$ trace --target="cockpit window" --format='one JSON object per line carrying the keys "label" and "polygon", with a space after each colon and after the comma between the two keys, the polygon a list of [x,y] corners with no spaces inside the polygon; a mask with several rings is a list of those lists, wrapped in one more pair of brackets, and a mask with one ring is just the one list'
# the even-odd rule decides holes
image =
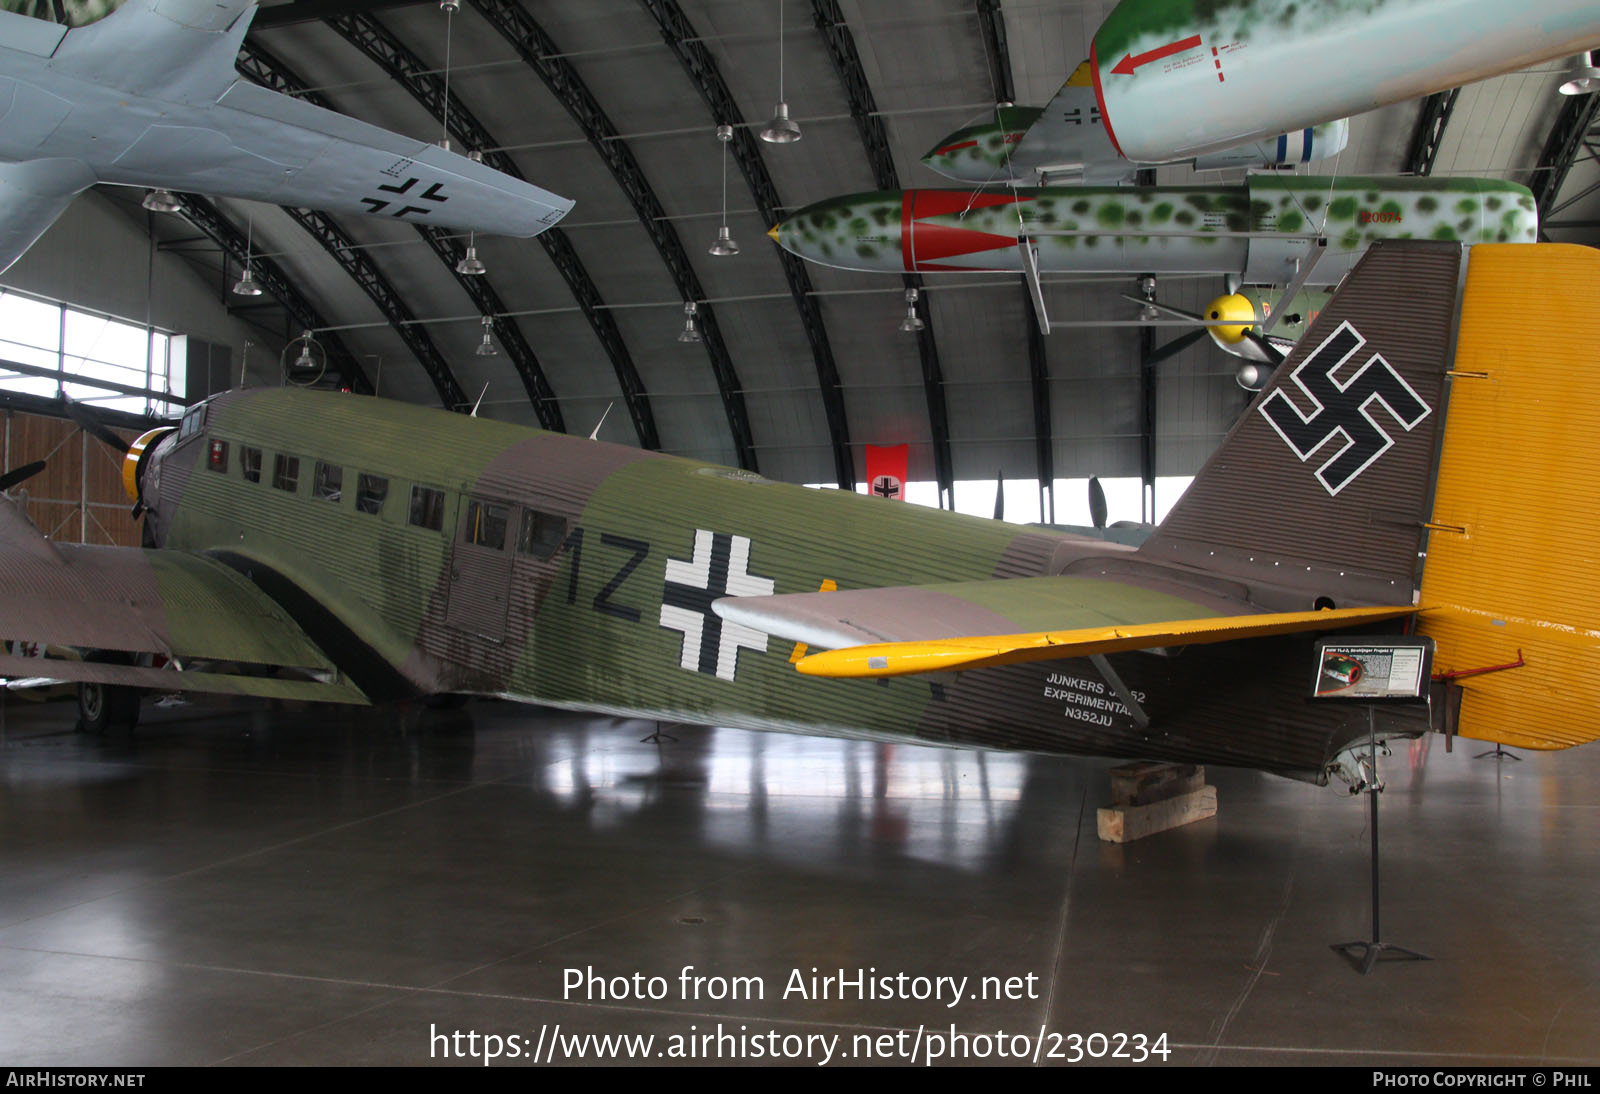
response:
{"label": "cockpit window", "polygon": [[190,408],[186,411],[181,420],[179,432],[179,438],[180,442],[193,436],[203,428],[208,408],[204,403]]}

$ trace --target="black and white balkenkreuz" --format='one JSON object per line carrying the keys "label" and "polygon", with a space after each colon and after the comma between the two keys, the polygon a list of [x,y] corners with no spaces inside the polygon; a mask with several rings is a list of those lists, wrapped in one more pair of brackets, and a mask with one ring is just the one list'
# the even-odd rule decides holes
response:
{"label": "black and white balkenkreuz", "polygon": [[712,611],[712,602],[723,597],[773,594],[775,580],[748,573],[751,541],[746,537],[702,530],[696,530],[692,560],[667,559],[659,626],[683,633],[680,667],[732,681],[736,676],[738,650],[742,647],[766,652],[768,635],[749,627],[723,620]]}
{"label": "black and white balkenkreuz", "polygon": [[1337,438],[1338,442],[1315,473],[1330,495],[1337,495],[1395,443],[1373,411],[1378,407],[1408,432],[1430,415],[1431,409],[1384,358],[1376,352],[1342,382],[1336,375],[1367,341],[1349,322],[1344,322],[1301,362],[1289,377],[1313,407],[1309,413],[1298,407],[1283,384],[1261,403],[1260,412],[1303,462]]}

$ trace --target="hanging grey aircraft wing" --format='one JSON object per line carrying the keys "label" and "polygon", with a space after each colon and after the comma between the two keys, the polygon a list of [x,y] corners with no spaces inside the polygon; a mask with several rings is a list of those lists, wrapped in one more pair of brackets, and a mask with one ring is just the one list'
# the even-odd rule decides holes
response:
{"label": "hanging grey aircraft wing", "polygon": [[573,206],[571,201],[423,140],[405,137],[249,83],[238,76],[234,61],[257,6],[252,0],[131,0],[96,24],[72,29],[0,10],[0,270],[19,257],[82,190],[97,182],[184,190],[336,212],[361,213],[488,234],[530,237],[553,225]]}

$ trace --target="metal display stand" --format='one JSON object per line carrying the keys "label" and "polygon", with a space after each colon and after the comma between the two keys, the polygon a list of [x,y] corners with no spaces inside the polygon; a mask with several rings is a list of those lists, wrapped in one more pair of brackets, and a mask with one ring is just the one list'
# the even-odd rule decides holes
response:
{"label": "metal display stand", "polygon": [[1371,939],[1332,944],[1331,948],[1346,958],[1363,975],[1369,974],[1379,961],[1427,961],[1433,958],[1413,949],[1381,941],[1379,812],[1378,795],[1384,790],[1377,768],[1376,707],[1381,703],[1425,703],[1429,701],[1434,644],[1431,638],[1411,635],[1381,635],[1368,638],[1344,637],[1317,640],[1316,649],[1317,666],[1311,696],[1314,700],[1359,703],[1366,708],[1368,724],[1367,770],[1352,792],[1368,794],[1370,809],[1370,885],[1372,926]]}
{"label": "metal display stand", "polygon": [[1493,757],[1498,760],[1507,759],[1520,762],[1523,758],[1518,755],[1503,748],[1499,742],[1495,742],[1495,749],[1485,751],[1475,755],[1473,759],[1479,759],[1487,757]]}
{"label": "metal display stand", "polygon": [[1396,944],[1381,941],[1380,926],[1380,860],[1378,795],[1383,791],[1383,783],[1378,779],[1375,731],[1375,710],[1373,704],[1367,704],[1369,727],[1369,757],[1370,773],[1365,785],[1357,790],[1368,795],[1370,803],[1370,872],[1372,936],[1370,941],[1358,940],[1333,944],[1330,948],[1340,953],[1363,975],[1370,974],[1379,960],[1433,960],[1430,956]]}
{"label": "metal display stand", "polygon": [[678,738],[663,731],[661,720],[656,720],[655,725],[655,732],[641,739],[639,743],[651,743],[659,745],[664,742],[678,743]]}

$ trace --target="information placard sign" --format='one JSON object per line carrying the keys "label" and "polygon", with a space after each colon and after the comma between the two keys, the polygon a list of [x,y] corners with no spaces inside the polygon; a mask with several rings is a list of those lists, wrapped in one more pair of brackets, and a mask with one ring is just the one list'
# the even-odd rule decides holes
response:
{"label": "information placard sign", "polygon": [[1435,642],[1431,638],[1419,636],[1376,636],[1320,639],[1316,644],[1316,674],[1311,698],[1316,699],[1403,702],[1427,701]]}

